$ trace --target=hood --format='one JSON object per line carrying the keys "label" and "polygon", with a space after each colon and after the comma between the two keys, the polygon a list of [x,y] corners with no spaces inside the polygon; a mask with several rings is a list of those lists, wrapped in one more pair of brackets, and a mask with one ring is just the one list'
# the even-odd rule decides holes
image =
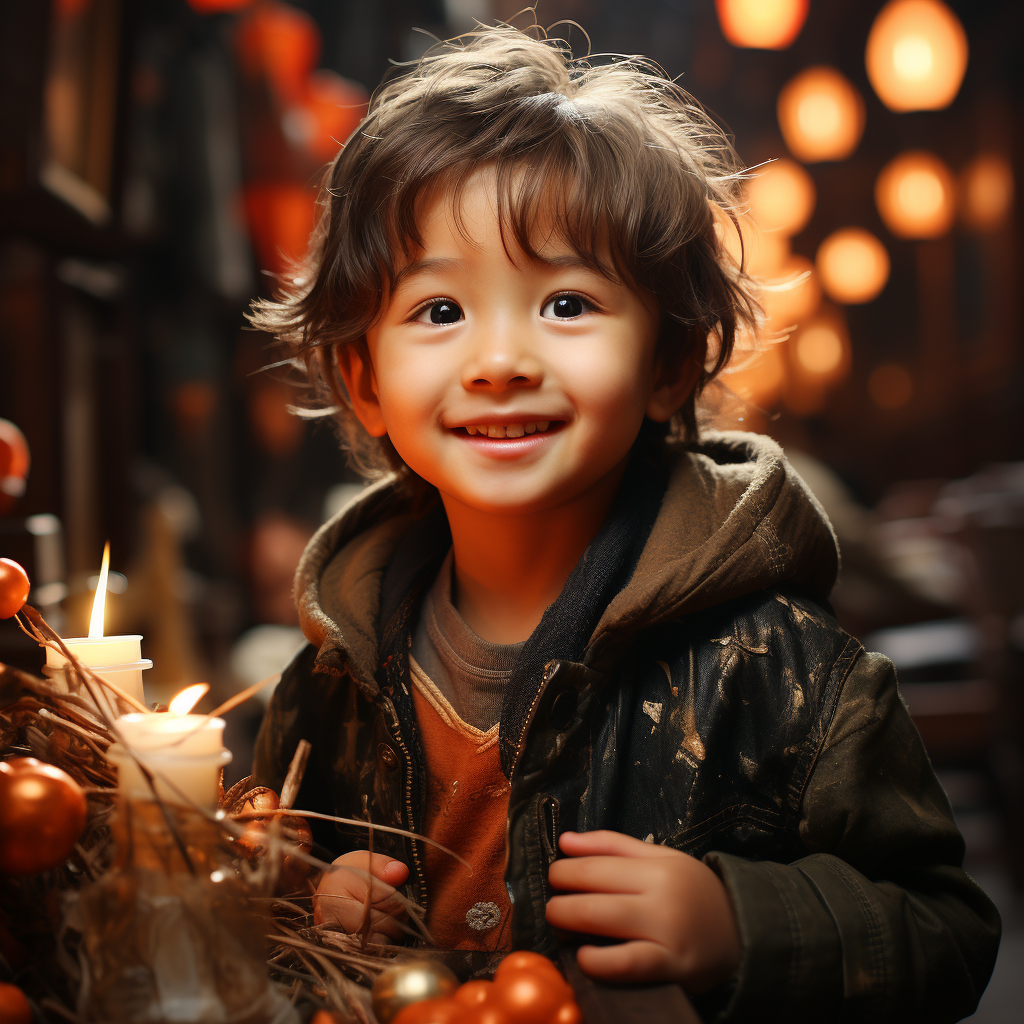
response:
{"label": "hood", "polygon": [[[587,662],[599,661],[636,631],[785,581],[825,601],[838,572],[838,547],[825,513],[773,440],[760,435],[737,432],[706,432],[700,443],[674,455],[668,485],[652,529],[631,579],[603,611],[587,647]],[[367,489],[314,535],[301,560],[295,577],[295,594],[303,633],[319,650],[317,668],[334,674],[348,669],[367,694],[375,694],[382,578],[393,553],[415,519],[392,477]]]}

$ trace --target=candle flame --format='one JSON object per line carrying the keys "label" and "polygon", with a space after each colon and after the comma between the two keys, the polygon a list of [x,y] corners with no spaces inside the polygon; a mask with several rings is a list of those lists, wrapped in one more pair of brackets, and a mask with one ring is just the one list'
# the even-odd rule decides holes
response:
{"label": "candle flame", "polygon": [[110,547],[109,541],[105,544],[101,568],[92,607],[88,634],[89,638],[104,637],[104,617],[109,568]]}
{"label": "candle flame", "polygon": [[168,708],[168,713],[175,715],[187,715],[199,701],[203,698],[210,688],[208,683],[202,682],[188,686],[174,697],[170,702]]}

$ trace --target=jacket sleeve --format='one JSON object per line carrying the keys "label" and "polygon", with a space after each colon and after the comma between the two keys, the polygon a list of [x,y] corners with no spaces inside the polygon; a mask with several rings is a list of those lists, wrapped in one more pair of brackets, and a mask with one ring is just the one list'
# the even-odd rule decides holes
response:
{"label": "jacket sleeve", "polygon": [[962,869],[964,846],[946,797],[933,772],[919,736],[898,694],[892,663],[879,654],[861,654],[850,671],[826,737],[803,794],[799,831],[808,855],[789,864],[758,862],[723,853],[709,853],[705,859],[724,881],[738,919],[744,952],[732,996],[720,1020],[857,1021],[941,1024],[972,1014],[993,969],[1001,928],[998,913],[986,895]]}
{"label": "jacket sleeve", "polygon": [[[311,756],[294,807],[330,814],[337,813],[330,783],[333,776],[328,759],[331,749],[326,731],[331,726],[332,716],[326,711],[323,688],[314,676],[313,668],[317,652],[315,647],[307,644],[283,671],[281,680],[273,693],[256,739],[251,777],[252,785],[267,786],[279,793],[300,739],[306,739],[312,743]],[[327,822],[311,819],[310,823],[315,840],[322,849],[318,853],[337,851],[338,839],[335,828]]]}

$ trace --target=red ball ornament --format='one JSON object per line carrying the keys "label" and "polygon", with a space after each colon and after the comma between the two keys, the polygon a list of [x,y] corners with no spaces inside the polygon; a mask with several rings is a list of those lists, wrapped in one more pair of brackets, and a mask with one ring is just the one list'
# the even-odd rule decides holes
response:
{"label": "red ball ornament", "polygon": [[58,866],[71,854],[86,825],[86,799],[81,789],[69,775],[60,769],[32,758],[16,758],[0,764],[0,873],[15,875],[35,874]]}
{"label": "red ball ornament", "polygon": [[0,619],[10,618],[18,612],[24,605],[29,595],[31,585],[28,575],[20,564],[8,558],[0,558]]}
{"label": "red ball ornament", "polygon": [[27,999],[21,989],[14,985],[0,982],[0,1024],[32,1024],[32,1011]]}

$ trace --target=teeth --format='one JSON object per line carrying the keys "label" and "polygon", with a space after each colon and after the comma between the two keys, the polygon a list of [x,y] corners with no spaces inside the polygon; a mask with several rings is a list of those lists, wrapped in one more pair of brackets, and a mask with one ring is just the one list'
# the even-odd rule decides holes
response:
{"label": "teeth", "polygon": [[550,421],[537,421],[528,423],[501,425],[485,424],[466,425],[465,430],[471,435],[478,435],[494,438],[515,438],[546,431],[550,425]]}

